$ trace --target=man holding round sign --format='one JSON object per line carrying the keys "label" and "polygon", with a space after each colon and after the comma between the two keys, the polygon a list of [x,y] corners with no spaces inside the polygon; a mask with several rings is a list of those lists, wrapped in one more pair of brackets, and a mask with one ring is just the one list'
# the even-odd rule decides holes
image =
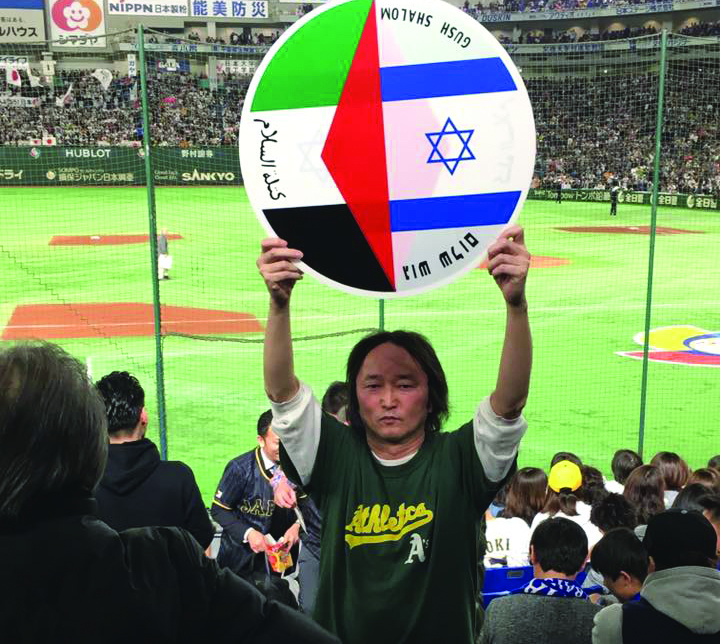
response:
{"label": "man holding round sign", "polygon": [[448,413],[448,389],[445,375],[430,343],[421,335],[407,331],[379,332],[362,339],[351,351],[346,369],[351,398],[347,409],[351,430],[322,411],[309,388],[295,377],[290,326],[290,300],[294,284],[304,276],[296,264],[304,255],[279,238],[264,239],[258,265],[271,297],[264,347],[265,386],[273,408],[274,426],[282,441],[281,460],[284,470],[310,493],[324,516],[319,587],[314,616],[319,623],[338,635],[345,644],[401,644],[407,642],[472,642],[475,625],[478,525],[486,508],[514,470],[518,445],[528,425],[521,415],[528,394],[532,351],[524,286],[530,261],[520,226],[509,226],[488,250],[488,269],[503,294],[507,311],[505,338],[495,391],[481,402],[473,419],[454,432],[438,432]]}

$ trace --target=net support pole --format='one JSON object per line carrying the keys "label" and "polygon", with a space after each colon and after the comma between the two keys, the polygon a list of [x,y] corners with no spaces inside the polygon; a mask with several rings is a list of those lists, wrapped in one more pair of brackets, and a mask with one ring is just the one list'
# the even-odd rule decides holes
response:
{"label": "net support pole", "polygon": [[638,444],[638,452],[642,458],[644,443],[646,408],[648,381],[649,355],[649,337],[651,324],[653,283],[658,199],[660,176],[660,157],[662,149],[662,138],[665,86],[667,59],[667,30],[663,29],[661,33],[660,60],[654,158],[653,171],[653,182],[651,200],[651,220],[649,242],[647,288],[646,299],[644,337],[643,346],[642,374]]}
{"label": "net support pole", "polygon": [[150,121],[147,88],[146,63],[144,45],[144,27],[140,23],[137,34],[137,47],[139,55],[139,68],[140,74],[144,156],[147,193],[148,224],[151,259],[154,331],[156,359],[156,388],[160,446],[161,459],[167,460],[168,456],[164,380],[164,366],[161,327],[161,312],[158,270],[157,234],[155,192],[151,144]]}
{"label": "net support pole", "polygon": [[379,299],[379,318],[378,327],[380,331],[385,331],[385,299]]}

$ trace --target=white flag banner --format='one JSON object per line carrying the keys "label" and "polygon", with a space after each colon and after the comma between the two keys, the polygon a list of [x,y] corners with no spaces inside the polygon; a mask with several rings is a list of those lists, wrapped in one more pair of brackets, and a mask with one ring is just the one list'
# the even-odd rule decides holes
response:
{"label": "white flag banner", "polygon": [[6,81],[8,85],[12,85],[17,87],[21,87],[22,83],[19,71],[16,67],[6,66]]}
{"label": "white flag banner", "polygon": [[55,99],[56,107],[64,107],[69,101],[73,86],[72,82],[65,94],[61,97]]}
{"label": "white flag banner", "polygon": [[38,76],[33,76],[32,71],[29,67],[26,71],[27,71],[28,77],[30,84],[31,87],[39,87],[41,84],[40,77]]}
{"label": "white flag banner", "polygon": [[135,54],[128,54],[127,58],[128,66],[128,76],[133,77],[137,76],[137,60]]}
{"label": "white flag banner", "polygon": [[45,134],[43,138],[42,143],[43,145],[50,146],[55,146],[57,143],[56,137],[49,135]]}
{"label": "white flag banner", "polygon": [[103,68],[99,68],[94,71],[91,75],[99,81],[103,89],[107,91],[111,83],[113,78],[112,73],[109,69]]}
{"label": "white flag banner", "polygon": [[55,60],[42,60],[41,63],[43,76],[50,77],[55,75]]}

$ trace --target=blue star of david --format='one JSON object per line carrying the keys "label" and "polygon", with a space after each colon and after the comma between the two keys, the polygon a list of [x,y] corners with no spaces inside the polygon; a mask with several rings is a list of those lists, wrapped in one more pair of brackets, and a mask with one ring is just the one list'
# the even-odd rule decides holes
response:
{"label": "blue star of david", "polygon": [[[474,129],[460,130],[459,131],[449,116],[442,129],[438,132],[424,133],[432,146],[432,151],[426,163],[443,163],[452,176],[461,161],[472,160],[477,159],[469,148],[469,142],[474,132]],[[462,146],[458,156],[444,156],[439,147],[444,137],[457,137]]]}

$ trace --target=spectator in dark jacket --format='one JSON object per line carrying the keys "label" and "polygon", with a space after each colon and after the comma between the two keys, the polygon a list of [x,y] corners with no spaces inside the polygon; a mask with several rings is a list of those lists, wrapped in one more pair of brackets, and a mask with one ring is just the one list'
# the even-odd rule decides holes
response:
{"label": "spectator in dark jacket", "polygon": [[0,352],[0,491],[0,576],[6,589],[0,606],[0,629],[3,641],[24,644],[91,641],[98,638],[109,644],[216,641],[253,644],[278,641],[309,644],[340,644],[338,640],[300,614],[265,598],[251,586],[205,556],[195,540],[179,528],[141,528],[118,533],[96,518],[91,496],[105,466],[107,450],[106,415],[101,398],[88,379],[83,365],[54,345],[21,345]]}
{"label": "spectator in dark jacket", "polygon": [[211,544],[214,531],[192,471],[186,464],[178,461],[162,461],[156,445],[145,437],[148,423],[148,415],[144,406],[144,392],[138,380],[127,372],[112,372],[101,379],[96,385],[105,403],[108,422],[109,445],[107,466],[96,492],[99,509],[99,518],[117,531],[138,527],[155,526],[173,526],[187,529],[205,550]]}

